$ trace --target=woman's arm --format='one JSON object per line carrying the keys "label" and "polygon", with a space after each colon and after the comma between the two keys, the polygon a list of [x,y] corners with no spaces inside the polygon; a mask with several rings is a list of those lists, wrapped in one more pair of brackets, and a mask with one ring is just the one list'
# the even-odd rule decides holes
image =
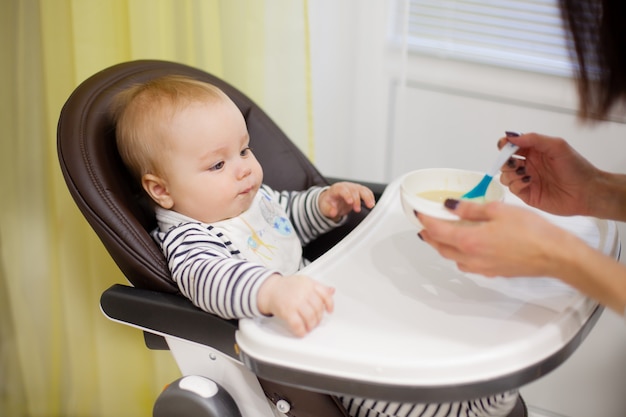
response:
{"label": "woman's arm", "polygon": [[448,222],[417,214],[425,229],[419,233],[423,240],[430,244],[443,256],[456,262],[460,270],[490,276],[549,276],[558,278],[622,315],[626,306],[626,268],[615,260],[593,249],[582,240],[565,230],[558,227],[530,210],[501,203],[477,204],[460,200],[454,210],[456,215],[472,222]]}
{"label": "woman's arm", "polygon": [[556,259],[559,266],[552,275],[571,285],[580,291],[621,315],[626,312],[626,266],[592,248],[574,236],[569,236],[557,252]]}
{"label": "woman's arm", "polygon": [[620,221],[626,221],[626,175],[600,171],[598,176],[595,182],[595,186],[591,194],[590,215],[595,217]]}

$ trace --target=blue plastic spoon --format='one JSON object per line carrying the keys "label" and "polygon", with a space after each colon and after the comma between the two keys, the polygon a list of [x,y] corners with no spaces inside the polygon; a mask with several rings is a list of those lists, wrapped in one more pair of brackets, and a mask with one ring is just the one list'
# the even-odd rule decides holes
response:
{"label": "blue plastic spoon", "polygon": [[[510,157],[519,149],[519,146],[515,145],[508,141],[501,149],[496,160],[492,168],[481,180],[475,187],[460,197],[463,199],[472,199],[484,197],[489,186],[493,178]],[[507,132],[507,136],[511,136],[511,132]]]}

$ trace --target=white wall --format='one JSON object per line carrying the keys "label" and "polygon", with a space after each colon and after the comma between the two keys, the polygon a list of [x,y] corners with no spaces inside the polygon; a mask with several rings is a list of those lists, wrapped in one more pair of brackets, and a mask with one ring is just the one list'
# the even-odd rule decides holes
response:
{"label": "white wall", "polygon": [[381,158],[386,147],[387,109],[387,87],[385,72],[386,61],[381,58],[385,52],[385,2],[349,0],[336,1],[330,0],[309,1],[314,114],[314,125],[316,149],[315,163],[325,175],[349,177],[380,181],[384,180],[385,163]]}
{"label": "white wall", "polygon": [[[401,50],[390,45],[386,37],[391,1],[317,0],[309,3],[311,27],[312,69],[317,167],[326,175],[387,182],[407,171],[427,166],[454,167],[481,170],[490,166],[496,151],[496,141],[506,130],[535,131],[566,138],[586,157],[601,168],[613,171],[624,171],[626,166],[626,125],[619,122],[607,122],[592,127],[579,125],[575,116],[577,100],[571,81],[562,78],[532,74],[435,58],[410,56],[405,62]],[[621,319],[606,311],[596,327],[580,349],[560,368],[522,390],[528,404],[571,417],[614,417],[626,414],[626,327]],[[626,236],[626,226],[619,224],[621,236]]]}

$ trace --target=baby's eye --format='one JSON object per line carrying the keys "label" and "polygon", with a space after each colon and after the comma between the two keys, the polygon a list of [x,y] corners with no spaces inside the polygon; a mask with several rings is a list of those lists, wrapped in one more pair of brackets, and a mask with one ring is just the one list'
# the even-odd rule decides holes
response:
{"label": "baby's eye", "polygon": [[214,171],[221,170],[224,166],[224,161],[221,161],[217,163],[209,168],[209,171]]}
{"label": "baby's eye", "polygon": [[246,147],[240,152],[240,156],[244,157],[249,155],[252,151],[253,150],[249,147]]}

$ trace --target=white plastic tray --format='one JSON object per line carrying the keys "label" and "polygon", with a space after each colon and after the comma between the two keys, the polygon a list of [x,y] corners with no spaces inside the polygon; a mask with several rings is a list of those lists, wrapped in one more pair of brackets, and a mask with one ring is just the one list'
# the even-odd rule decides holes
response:
{"label": "white plastic tray", "polygon": [[[261,376],[321,391],[338,391],[399,400],[423,398],[442,400],[475,396],[519,386],[546,373],[557,366],[573,352],[595,321],[589,318],[600,313],[597,304],[559,281],[549,278],[489,278],[461,273],[452,262],[444,259],[417,237],[417,230],[402,213],[399,195],[400,178],[390,184],[370,215],[346,239],[301,272],[336,287],[335,312],[326,316],[320,326],[304,338],[293,337],[278,319],[270,318],[241,320],[236,337],[245,363]],[[580,236],[592,246],[613,257],[619,257],[619,241],[615,223],[584,217],[559,217],[547,215],[550,220]],[[510,193],[505,200],[514,204],[522,204]],[[447,387],[457,391],[446,394],[442,389]]]}

